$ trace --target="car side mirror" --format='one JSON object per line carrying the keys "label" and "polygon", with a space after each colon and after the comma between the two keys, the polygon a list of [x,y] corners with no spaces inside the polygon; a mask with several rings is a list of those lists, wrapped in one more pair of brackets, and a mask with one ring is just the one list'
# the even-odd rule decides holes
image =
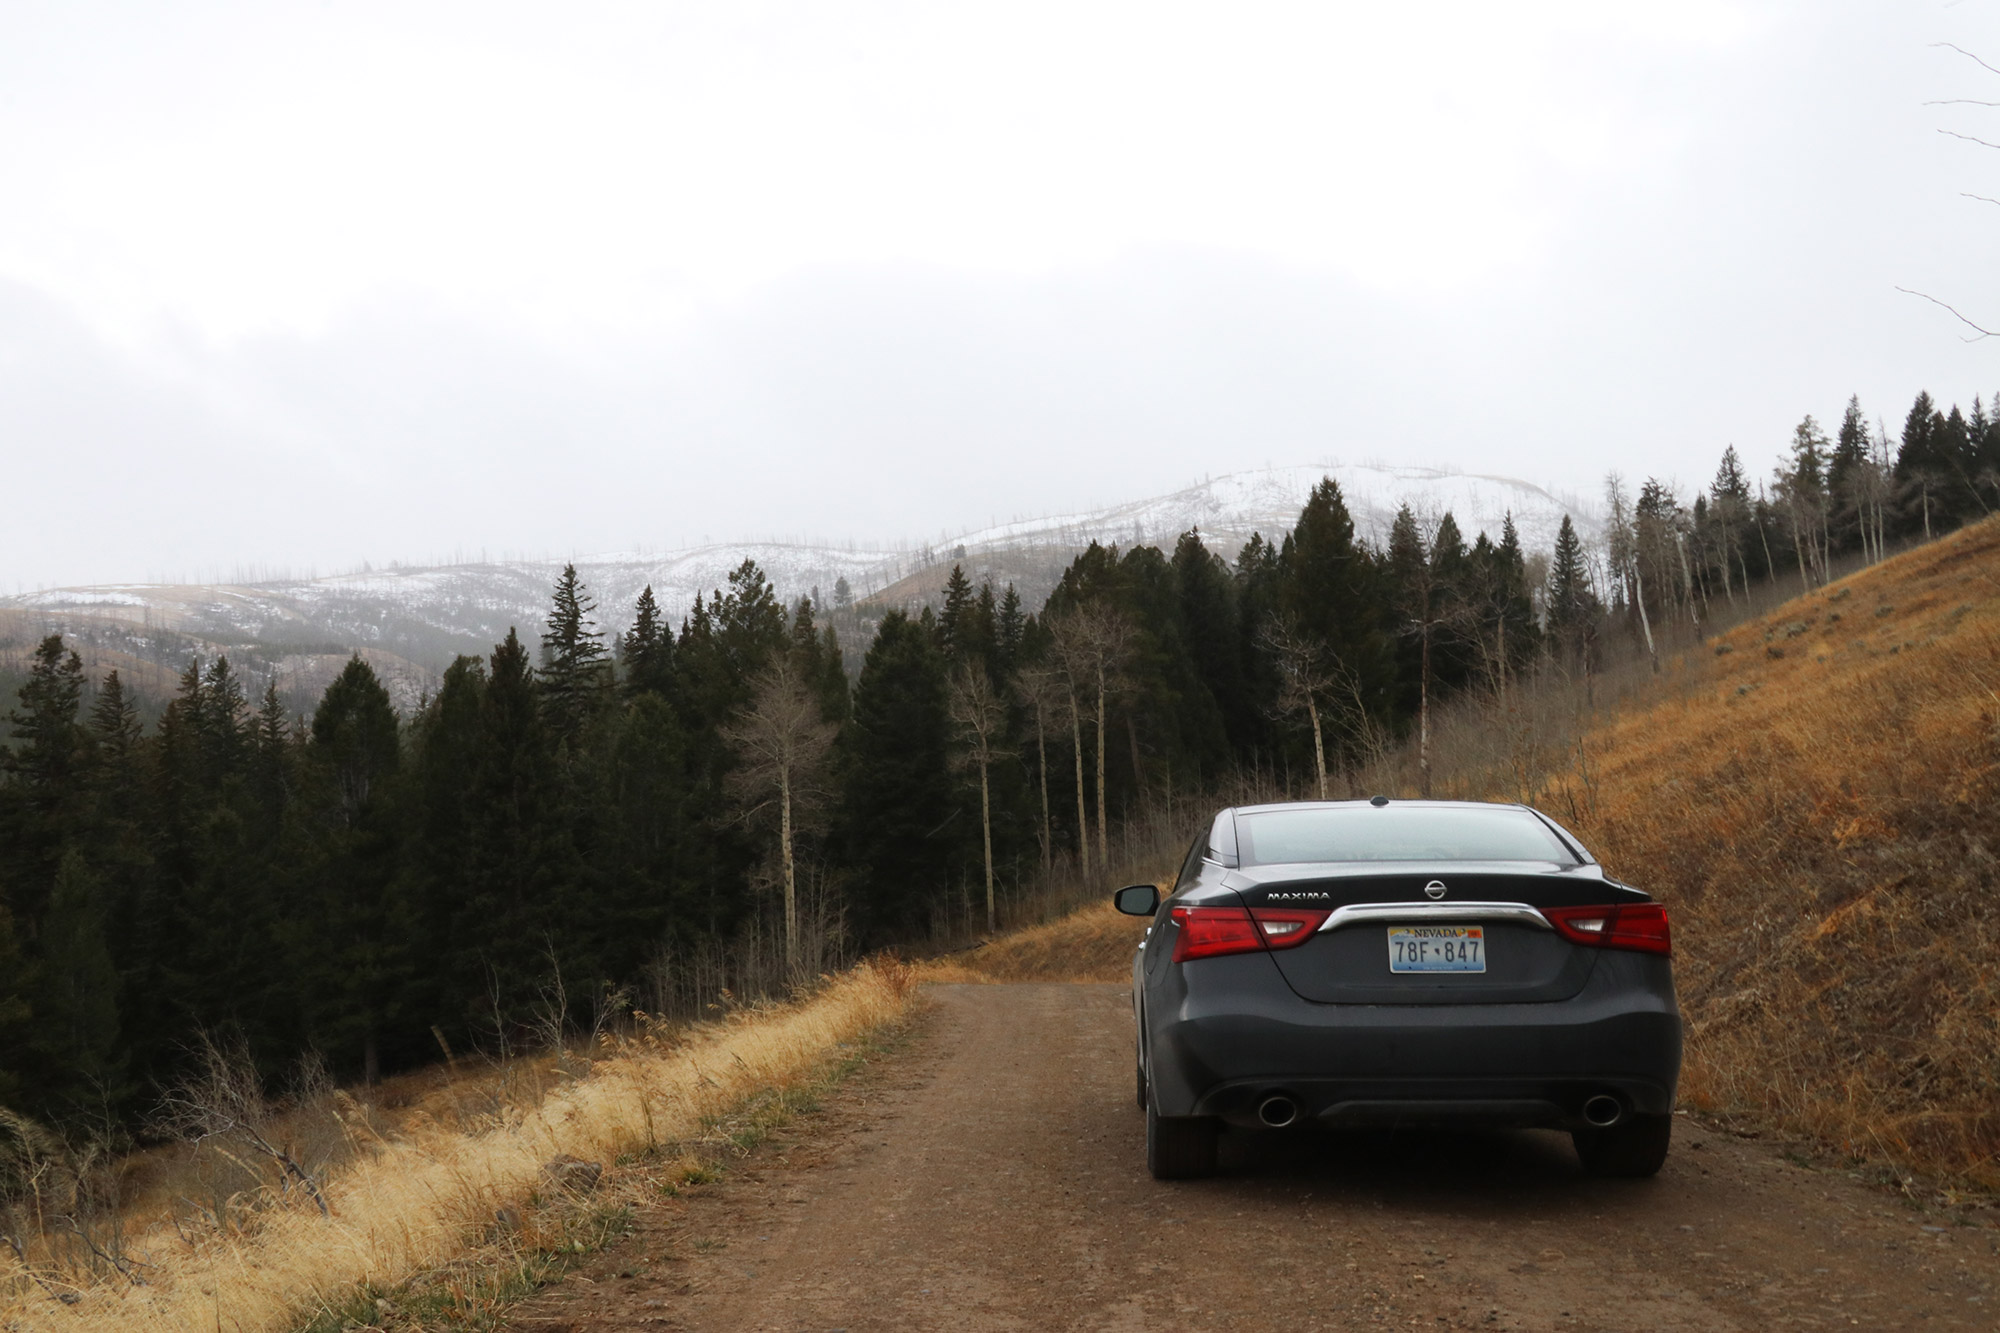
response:
{"label": "car side mirror", "polygon": [[1114,905],[1119,912],[1129,915],[1147,917],[1155,915],[1161,901],[1158,887],[1149,883],[1122,888],[1114,894]]}

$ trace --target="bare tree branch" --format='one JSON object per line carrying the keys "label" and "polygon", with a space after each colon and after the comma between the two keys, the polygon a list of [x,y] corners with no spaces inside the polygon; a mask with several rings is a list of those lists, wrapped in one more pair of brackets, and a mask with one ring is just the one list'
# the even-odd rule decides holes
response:
{"label": "bare tree branch", "polygon": [[1940,128],[1936,131],[1941,134],[1970,142],[1993,149],[2000,149],[2000,145],[1974,136],[1947,129]]}
{"label": "bare tree branch", "polygon": [[1942,308],[1966,325],[1976,331],[1977,337],[1964,338],[1965,343],[1975,342],[1988,337],[2000,336],[2000,331],[1989,330],[1969,319],[1949,304],[1927,294],[1897,285],[1896,290],[1918,297]]}
{"label": "bare tree branch", "polygon": [[1972,60],[1991,73],[2000,74],[2000,70],[1989,64],[1975,54],[1947,41],[1931,43],[1932,47],[1948,49],[1964,56]]}

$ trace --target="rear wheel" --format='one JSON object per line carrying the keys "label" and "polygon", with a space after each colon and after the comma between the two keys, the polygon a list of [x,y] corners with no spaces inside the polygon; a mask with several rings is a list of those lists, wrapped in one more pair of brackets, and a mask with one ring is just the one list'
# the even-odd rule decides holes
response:
{"label": "rear wheel", "polygon": [[1573,1143],[1586,1172],[1592,1176],[1615,1178],[1653,1177],[1661,1168],[1670,1148],[1672,1115],[1647,1115],[1633,1114],[1612,1127],[1572,1130]]}
{"label": "rear wheel", "polygon": [[1146,1108],[1147,1164],[1150,1175],[1157,1180],[1188,1179],[1212,1175],[1216,1168],[1219,1125],[1212,1117],[1163,1117],[1148,1099]]}

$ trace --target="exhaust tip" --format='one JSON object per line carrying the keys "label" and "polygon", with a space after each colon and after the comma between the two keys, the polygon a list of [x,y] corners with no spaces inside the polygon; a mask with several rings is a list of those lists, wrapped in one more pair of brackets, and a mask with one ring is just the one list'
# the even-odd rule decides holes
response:
{"label": "exhaust tip", "polygon": [[1616,1124],[1623,1118],[1624,1108],[1619,1099],[1607,1094],[1598,1094],[1587,1099],[1582,1105],[1582,1115],[1586,1122],[1595,1128],[1608,1128]]}
{"label": "exhaust tip", "polygon": [[1272,1128],[1283,1128],[1295,1122],[1299,1113],[1297,1104],[1288,1096],[1274,1094],[1264,1099],[1258,1106],[1258,1117],[1263,1124]]}

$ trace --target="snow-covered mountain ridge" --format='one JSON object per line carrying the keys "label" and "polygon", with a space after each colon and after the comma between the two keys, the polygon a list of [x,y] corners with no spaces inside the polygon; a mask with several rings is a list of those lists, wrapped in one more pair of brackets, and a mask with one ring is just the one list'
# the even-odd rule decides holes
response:
{"label": "snow-covered mountain ridge", "polygon": [[[1379,542],[1402,502],[1427,519],[1451,511],[1469,540],[1482,530],[1497,539],[1504,516],[1511,512],[1527,552],[1548,551],[1566,513],[1589,539],[1600,526],[1597,512],[1580,501],[1516,479],[1438,469],[1364,464],[1312,464],[1221,474],[1177,491],[1084,512],[1008,523],[937,540],[865,547],[767,541],[719,543],[665,553],[612,552],[575,559],[608,628],[623,628],[642,588],[649,585],[674,620],[747,558],[755,560],[787,599],[817,589],[828,600],[841,578],[859,600],[954,561],[1018,582],[1029,604],[1036,604],[1075,552],[1093,540],[1126,548],[1142,543],[1170,547],[1181,533],[1196,528],[1213,549],[1230,556],[1256,531],[1274,539],[1290,529],[1312,488],[1326,475],[1338,480],[1360,535]],[[107,633],[184,652],[188,643],[254,648],[276,671],[287,661],[317,660],[356,650],[409,662],[414,677],[430,676],[459,652],[484,653],[513,626],[532,642],[546,613],[550,589],[564,562],[516,560],[387,570],[236,585],[122,584],[44,590],[0,599],[0,649],[39,632],[66,632],[101,642]]]}

